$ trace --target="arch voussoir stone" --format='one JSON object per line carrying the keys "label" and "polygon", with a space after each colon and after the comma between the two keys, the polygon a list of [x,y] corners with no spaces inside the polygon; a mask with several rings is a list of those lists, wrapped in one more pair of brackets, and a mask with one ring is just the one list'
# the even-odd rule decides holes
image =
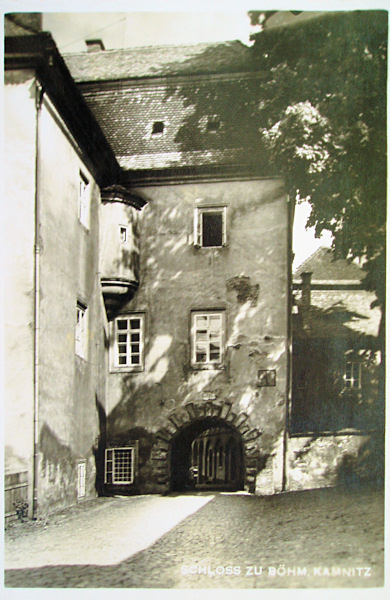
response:
{"label": "arch voussoir stone", "polygon": [[225,401],[219,402],[208,401],[201,403],[190,402],[171,412],[167,417],[166,425],[156,432],[157,442],[151,453],[151,458],[154,464],[154,470],[157,483],[162,486],[168,487],[170,483],[170,449],[172,441],[179,431],[196,421],[209,418],[217,418],[234,428],[240,435],[245,459],[245,468],[244,479],[250,491],[254,491],[257,471],[256,467],[259,455],[258,440],[262,433],[259,429],[251,427],[250,416],[244,412],[238,414],[232,410],[232,403]]}

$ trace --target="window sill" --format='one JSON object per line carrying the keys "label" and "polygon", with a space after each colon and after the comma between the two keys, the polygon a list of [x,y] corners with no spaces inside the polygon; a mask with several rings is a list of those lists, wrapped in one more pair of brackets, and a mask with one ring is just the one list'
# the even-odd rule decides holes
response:
{"label": "window sill", "polygon": [[226,368],[224,364],[218,363],[215,364],[192,364],[191,366],[191,370],[195,371],[210,370],[223,370]]}
{"label": "window sill", "polygon": [[114,366],[110,368],[110,373],[137,373],[142,372],[145,370],[143,366],[132,367],[128,366],[118,367],[120,366]]}

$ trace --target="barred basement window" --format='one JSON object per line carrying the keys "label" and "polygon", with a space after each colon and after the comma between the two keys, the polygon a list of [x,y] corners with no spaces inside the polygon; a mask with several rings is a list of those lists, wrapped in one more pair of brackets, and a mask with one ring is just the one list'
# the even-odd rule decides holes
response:
{"label": "barred basement window", "polygon": [[346,364],[346,368],[344,376],[345,387],[349,389],[361,389],[361,363],[359,362],[348,361]]}
{"label": "barred basement window", "polygon": [[115,350],[114,367],[139,370],[143,368],[144,358],[144,314],[136,314],[125,316],[121,316],[115,319]]}
{"label": "barred basement window", "polygon": [[78,498],[82,498],[85,497],[86,491],[86,462],[84,461],[80,461],[77,466],[77,494]]}
{"label": "barred basement window", "polygon": [[134,480],[134,473],[135,451],[135,447],[124,447],[120,448],[105,449],[105,483],[108,484],[121,485],[132,484]]}
{"label": "barred basement window", "polygon": [[191,337],[192,349],[191,353],[192,359],[192,365],[197,366],[217,365],[222,362],[223,354],[223,312],[216,312],[196,312],[192,313],[192,332]]}
{"label": "barred basement window", "polygon": [[195,209],[194,230],[194,235],[195,245],[202,247],[221,247],[226,245],[226,215],[227,209],[226,205],[221,207],[203,207]]}

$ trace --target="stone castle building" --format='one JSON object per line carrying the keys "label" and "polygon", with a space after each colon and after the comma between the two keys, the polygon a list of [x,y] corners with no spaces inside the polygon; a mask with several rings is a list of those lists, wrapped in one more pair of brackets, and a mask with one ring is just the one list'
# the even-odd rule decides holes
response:
{"label": "stone castle building", "polygon": [[[290,451],[289,418],[291,407],[291,234],[293,210],[280,178],[265,161],[252,115],[258,103],[262,74],[255,69],[249,48],[238,42],[106,51],[95,41],[89,41],[89,51],[61,57],[50,35],[39,30],[39,22],[13,14],[6,19],[5,76],[5,195],[9,200],[6,213],[6,324],[5,367],[7,400],[5,417],[6,511],[11,515],[13,502],[25,493],[31,515],[41,514],[100,493],[150,493],[190,489],[243,489],[265,495],[294,488],[290,473],[298,468]],[[305,474],[305,487],[317,485]]]}

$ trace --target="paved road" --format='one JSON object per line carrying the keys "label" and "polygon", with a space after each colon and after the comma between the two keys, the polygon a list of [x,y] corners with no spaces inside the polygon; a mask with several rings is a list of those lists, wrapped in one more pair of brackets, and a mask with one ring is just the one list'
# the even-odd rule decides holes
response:
{"label": "paved road", "polygon": [[[6,533],[6,586],[14,587],[129,588],[239,588],[380,587],[383,583],[383,492],[370,490],[339,490],[329,489],[285,494],[269,497],[232,494],[136,497],[99,499],[84,510],[78,509],[59,522],[54,520],[46,526],[19,526]],[[80,541],[82,551],[72,557],[69,544],[73,537]],[[57,545],[56,564],[50,550],[55,540],[60,541]],[[32,553],[38,553],[38,560],[31,557]],[[137,539],[127,539],[136,535]]]}

